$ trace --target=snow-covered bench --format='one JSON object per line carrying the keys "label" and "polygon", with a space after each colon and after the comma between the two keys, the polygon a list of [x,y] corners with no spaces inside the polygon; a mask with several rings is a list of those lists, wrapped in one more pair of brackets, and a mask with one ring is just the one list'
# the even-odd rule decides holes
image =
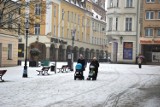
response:
{"label": "snow-covered bench", "polygon": [[70,69],[68,65],[62,65],[62,67],[60,68],[56,68],[60,71],[57,73],[63,72],[61,73],[66,72],[67,72],[68,69]]}
{"label": "snow-covered bench", "polygon": [[49,72],[50,66],[43,66],[41,70],[35,70],[40,73],[37,75],[45,75],[45,74],[49,75],[48,70]]}
{"label": "snow-covered bench", "polygon": [[4,74],[5,74],[7,70],[0,70],[0,78],[3,83],[4,81],[2,78]]}

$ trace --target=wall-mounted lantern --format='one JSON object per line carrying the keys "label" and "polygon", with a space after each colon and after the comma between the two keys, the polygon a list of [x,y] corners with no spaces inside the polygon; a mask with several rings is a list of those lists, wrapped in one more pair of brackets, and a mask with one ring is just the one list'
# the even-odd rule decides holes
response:
{"label": "wall-mounted lantern", "polygon": [[120,38],[120,43],[122,44],[123,37],[121,35]]}

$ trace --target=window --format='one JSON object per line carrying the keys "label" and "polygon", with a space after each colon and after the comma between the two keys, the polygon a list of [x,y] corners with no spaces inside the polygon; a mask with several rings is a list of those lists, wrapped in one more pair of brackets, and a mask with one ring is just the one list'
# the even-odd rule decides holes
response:
{"label": "window", "polygon": [[35,7],[35,15],[40,15],[41,13],[41,5],[40,4],[36,4]]}
{"label": "window", "polygon": [[109,31],[112,31],[112,28],[113,18],[109,18]]}
{"label": "window", "polygon": [[158,19],[160,19],[160,10],[158,13]]}
{"label": "window", "polygon": [[54,36],[56,36],[56,26],[54,24]]}
{"label": "window", "polygon": [[154,15],[154,12],[152,11],[146,11],[146,19],[153,19]]}
{"label": "window", "polygon": [[145,36],[153,36],[153,29],[151,28],[146,28],[145,31]]}
{"label": "window", "polygon": [[110,0],[110,7],[113,7],[113,0]]}
{"label": "window", "polygon": [[118,29],[118,18],[116,18],[116,32]]}
{"label": "window", "polygon": [[160,36],[160,28],[158,28],[157,32],[157,36]]}
{"label": "window", "polygon": [[80,15],[78,15],[78,26],[80,23]]}
{"label": "window", "polygon": [[40,24],[35,24],[35,35],[39,35],[40,33]]}
{"label": "window", "polygon": [[64,28],[62,26],[61,30],[62,30],[61,34],[62,32],[62,36],[60,37],[64,37]]}
{"label": "window", "polygon": [[62,9],[62,20],[64,20],[64,9]]}
{"label": "window", "polygon": [[154,0],[146,0],[146,3],[154,3],[156,1]]}
{"label": "window", "polygon": [[126,18],[126,31],[132,31],[132,18]]}
{"label": "window", "polygon": [[133,1],[131,0],[126,0],[126,7],[134,7],[132,5]]}
{"label": "window", "polygon": [[54,6],[54,17],[56,17],[56,6]]}
{"label": "window", "polygon": [[12,20],[13,14],[11,12],[8,16],[8,28],[12,28],[12,22],[13,24]]}
{"label": "window", "polygon": [[117,0],[117,7],[119,7],[119,0]]}
{"label": "window", "polygon": [[8,44],[8,59],[11,60],[12,58],[12,44]]}
{"label": "window", "polygon": [[69,14],[69,10],[68,13],[68,23],[69,21],[69,16],[70,18]]}

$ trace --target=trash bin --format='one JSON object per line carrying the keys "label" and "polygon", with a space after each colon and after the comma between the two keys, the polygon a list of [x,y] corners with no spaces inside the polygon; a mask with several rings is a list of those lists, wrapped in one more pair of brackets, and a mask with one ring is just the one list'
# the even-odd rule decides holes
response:
{"label": "trash bin", "polygon": [[55,65],[51,65],[51,71],[55,71]]}

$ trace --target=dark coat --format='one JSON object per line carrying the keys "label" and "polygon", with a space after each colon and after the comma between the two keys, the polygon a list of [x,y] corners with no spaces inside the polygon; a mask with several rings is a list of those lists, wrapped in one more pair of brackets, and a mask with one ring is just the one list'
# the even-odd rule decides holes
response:
{"label": "dark coat", "polygon": [[96,60],[92,60],[90,64],[91,65],[95,66],[96,70],[98,70],[99,64],[100,63]]}
{"label": "dark coat", "polygon": [[85,69],[86,63],[85,59],[78,59],[77,63],[81,63],[82,65],[83,72]]}

